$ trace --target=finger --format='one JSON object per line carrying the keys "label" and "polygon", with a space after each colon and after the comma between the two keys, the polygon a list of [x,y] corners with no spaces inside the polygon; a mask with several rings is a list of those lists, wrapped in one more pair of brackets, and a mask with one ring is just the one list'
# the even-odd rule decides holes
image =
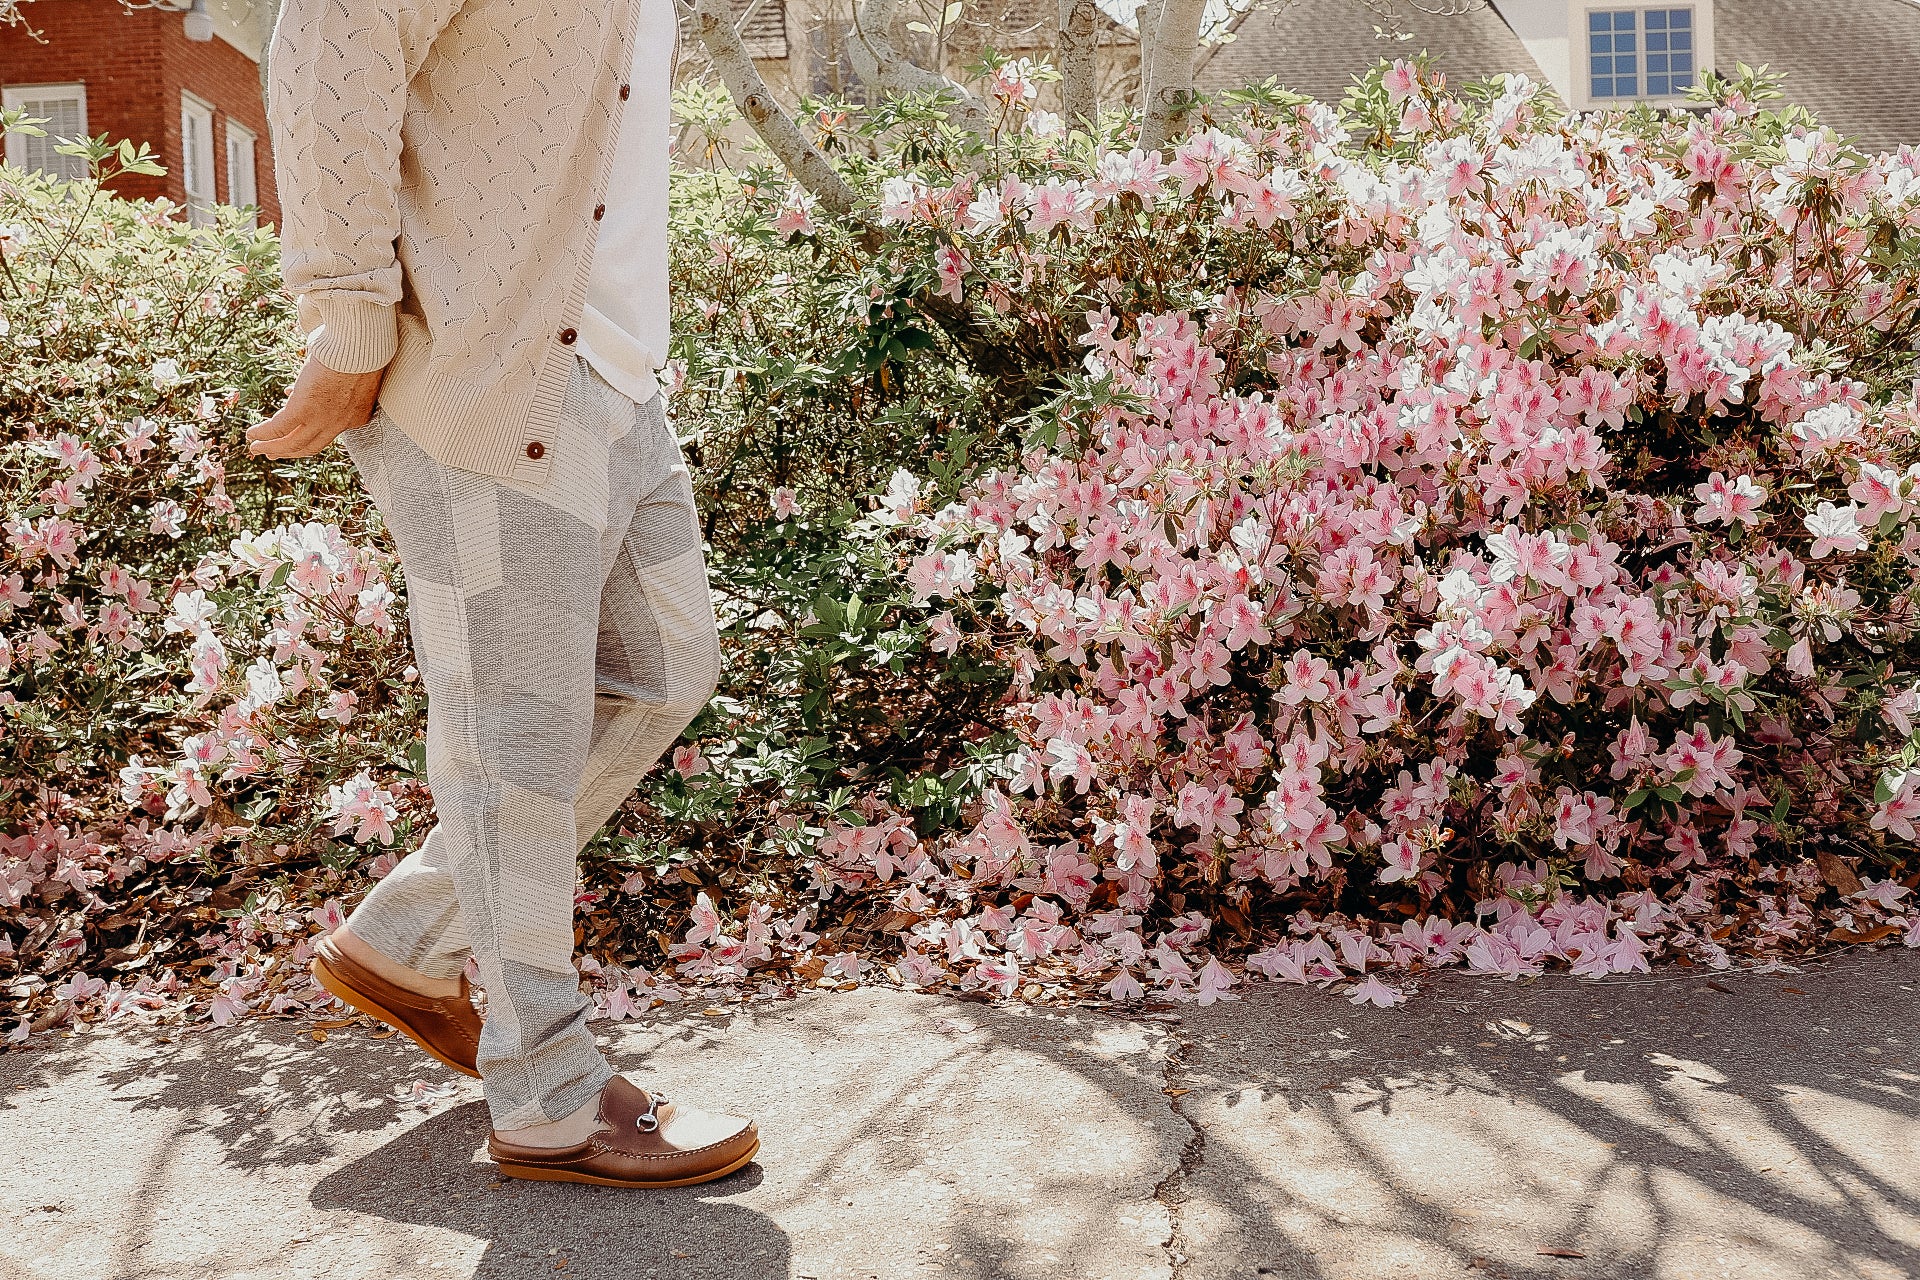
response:
{"label": "finger", "polygon": [[303,421],[297,429],[265,443],[269,457],[284,458],[313,456],[330,444],[340,431],[338,424],[324,419]]}
{"label": "finger", "polygon": [[246,440],[251,444],[267,440],[277,439],[288,431],[289,426],[283,415],[278,414],[247,429],[245,433]]}
{"label": "finger", "polygon": [[300,432],[302,424],[297,420],[283,420],[276,419],[260,425],[249,432],[249,452],[256,455],[274,457],[283,456],[284,451]]}
{"label": "finger", "polygon": [[304,437],[312,431],[312,423],[305,417],[284,412],[248,431],[250,452],[270,457],[290,456],[289,451],[297,448]]}
{"label": "finger", "polygon": [[308,456],[321,450],[339,434],[343,417],[333,406],[303,407],[294,411],[286,408],[248,434],[259,447],[256,451],[272,457],[291,457]]}

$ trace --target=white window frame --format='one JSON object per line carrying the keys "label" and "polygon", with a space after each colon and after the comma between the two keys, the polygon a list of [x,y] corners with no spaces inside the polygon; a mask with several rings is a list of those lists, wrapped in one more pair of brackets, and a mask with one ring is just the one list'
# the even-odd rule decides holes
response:
{"label": "white window frame", "polygon": [[[210,225],[214,219],[214,207],[217,201],[216,168],[214,148],[214,106],[190,93],[181,94],[181,176],[186,198],[189,221],[196,225]],[[203,155],[195,142],[205,145]]]}
{"label": "white window frame", "polygon": [[0,93],[0,105],[13,110],[26,109],[32,114],[39,114],[34,104],[56,99],[74,99],[78,102],[79,128],[71,135],[63,135],[57,125],[47,128],[47,137],[32,137],[22,134],[8,134],[6,141],[6,162],[16,168],[44,171],[70,180],[87,177],[88,167],[83,158],[57,154],[53,149],[64,136],[88,137],[88,117],[85,83],[63,83],[7,85]]}
{"label": "white window frame", "polygon": [[1686,91],[1664,95],[1651,95],[1641,92],[1637,96],[1596,98],[1592,95],[1593,79],[1589,38],[1591,13],[1630,11],[1636,13],[1636,76],[1643,91],[1647,80],[1645,16],[1648,10],[1690,9],[1692,13],[1693,81],[1700,84],[1702,76],[1714,69],[1714,5],[1711,0],[1669,0],[1665,3],[1634,0],[1571,0],[1568,17],[1569,57],[1575,110],[1590,111],[1647,103],[1659,106],[1677,106],[1686,104]]}
{"label": "white window frame", "polygon": [[227,203],[240,208],[254,210],[256,226],[258,201],[256,159],[257,136],[250,130],[229,119],[225,122]]}

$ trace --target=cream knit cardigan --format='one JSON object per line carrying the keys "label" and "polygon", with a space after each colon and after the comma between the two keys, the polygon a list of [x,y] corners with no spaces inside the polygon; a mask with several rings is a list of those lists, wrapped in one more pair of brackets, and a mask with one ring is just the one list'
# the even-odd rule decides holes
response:
{"label": "cream knit cardigan", "polygon": [[340,373],[386,370],[379,401],[392,421],[432,457],[452,467],[540,482],[551,464],[546,450],[572,367],[602,203],[615,150],[639,6],[634,0],[284,0],[271,44],[268,99],[282,214],[283,278],[298,300],[311,355]]}

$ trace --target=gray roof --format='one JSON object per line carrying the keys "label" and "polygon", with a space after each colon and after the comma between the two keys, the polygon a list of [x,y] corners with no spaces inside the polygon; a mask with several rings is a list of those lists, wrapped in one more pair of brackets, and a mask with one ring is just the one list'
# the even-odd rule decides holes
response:
{"label": "gray roof", "polygon": [[[1728,73],[1738,61],[1784,73],[1787,98],[1813,108],[1823,121],[1874,151],[1920,141],[1920,0],[1715,0],[1716,64]],[[1491,5],[1467,6],[1460,0],[1438,0],[1468,12],[1429,14],[1403,2],[1396,5],[1407,40],[1382,39],[1375,31],[1381,20],[1360,0],[1263,0],[1264,6],[1242,21],[1236,39],[1214,53],[1199,75],[1197,88],[1210,94],[1276,77],[1282,86],[1336,103],[1355,74],[1378,60],[1426,51],[1455,83],[1515,70],[1545,80],[1524,46]]]}
{"label": "gray roof", "polygon": [[1904,143],[1920,144],[1920,30],[1920,5],[1904,0],[1716,0],[1715,61],[1723,73],[1731,73],[1735,63],[1766,64],[1787,76],[1783,87],[1789,99],[1813,109],[1825,124],[1856,138],[1868,150],[1888,150]]}
{"label": "gray roof", "polygon": [[1359,0],[1263,0],[1267,6],[1249,15],[1238,29],[1237,38],[1215,52],[1199,75],[1197,88],[1211,94],[1276,77],[1282,86],[1336,104],[1355,75],[1382,58],[1405,57],[1425,51],[1454,83],[1504,72],[1522,71],[1544,80],[1523,44],[1491,6],[1456,5],[1468,11],[1454,14],[1420,12],[1410,4],[1397,5],[1407,39],[1382,38],[1375,33],[1382,19]]}

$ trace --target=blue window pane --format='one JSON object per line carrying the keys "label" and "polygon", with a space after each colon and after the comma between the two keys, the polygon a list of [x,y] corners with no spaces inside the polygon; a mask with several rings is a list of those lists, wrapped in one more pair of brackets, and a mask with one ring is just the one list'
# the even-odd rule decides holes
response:
{"label": "blue window pane", "polygon": [[1690,50],[1692,46],[1691,32],[1677,31],[1668,35],[1669,47],[1676,50]]}
{"label": "blue window pane", "polygon": [[1666,12],[1668,26],[1675,30],[1690,29],[1692,24],[1692,9],[1674,9]]}
{"label": "blue window pane", "polygon": [[1648,10],[1645,16],[1645,28],[1650,32],[1667,30],[1668,22],[1668,10]]}
{"label": "blue window pane", "polygon": [[1591,32],[1602,32],[1611,30],[1611,14],[1597,11],[1589,13],[1589,28]]}

